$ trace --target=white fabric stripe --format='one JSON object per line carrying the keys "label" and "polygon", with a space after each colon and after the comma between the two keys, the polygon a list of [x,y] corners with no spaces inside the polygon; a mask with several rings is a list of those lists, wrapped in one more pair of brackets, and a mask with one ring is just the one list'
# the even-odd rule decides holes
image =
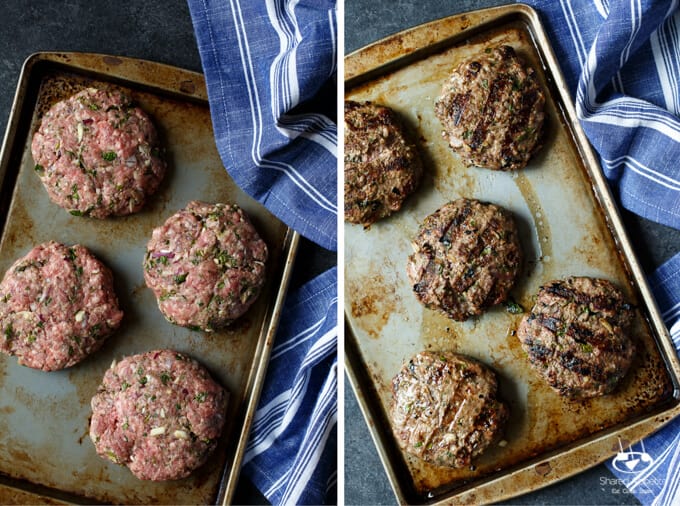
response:
{"label": "white fabric stripe", "polygon": [[680,191],[680,181],[674,179],[644,165],[627,155],[617,163],[611,162],[604,158],[602,158],[608,166],[615,167],[622,164],[641,176],[664,187],[674,191]]}
{"label": "white fabric stripe", "polygon": [[[659,493],[655,498],[653,504],[666,505],[677,504],[673,499],[677,494],[678,481],[679,477],[677,473],[668,472],[666,475],[661,489]],[[680,446],[676,445],[669,463],[668,466],[669,471],[677,469],[680,451]]]}
{"label": "white fabric stripe", "polygon": [[[308,385],[309,373],[296,376],[296,381],[292,388],[288,390],[289,394],[288,398],[282,406],[276,406],[274,410],[276,415],[273,421],[265,425],[263,429],[254,437],[252,437],[248,444],[248,451],[252,450],[262,443],[266,441],[270,435],[274,432],[284,423],[286,428],[290,421],[289,410],[294,410],[292,417],[297,413],[300,403],[306,392]],[[256,411],[256,416],[269,416],[261,409]]]}
{"label": "white fabric stripe", "polygon": [[306,356],[300,368],[308,367],[319,361],[319,359],[327,356],[335,351],[337,342],[337,330],[335,329],[327,333],[319,339],[309,351]]}
{"label": "white fabric stripe", "polygon": [[300,497],[304,491],[309,480],[312,476],[324,452],[328,440],[337,422],[337,412],[333,410],[333,414],[330,418],[329,423],[325,424],[325,429],[321,436],[313,441],[314,445],[308,445],[313,451],[305,460],[305,466],[300,470],[296,476],[293,487],[288,487],[287,492],[284,496],[283,504],[298,505]]}
{"label": "white fabric stripe", "polygon": [[290,129],[284,128],[279,124],[277,124],[277,130],[288,138],[293,139],[297,138],[298,136],[309,140],[317,144],[325,149],[331,154],[335,155],[337,151],[337,141],[329,140],[323,135],[305,130],[301,132],[295,129]]}
{"label": "white fabric stripe", "polygon": [[639,0],[630,0],[631,26],[631,33],[627,42],[621,52],[619,59],[619,68],[623,67],[630,57],[630,50],[638,34],[641,24],[641,17],[640,15],[642,8]]}
{"label": "white fabric stripe", "polygon": [[284,409],[292,396],[292,392],[290,389],[282,392],[264,406],[258,407],[252,426],[253,433],[259,430],[259,425],[267,425],[272,417],[278,416],[279,412]]}
{"label": "white fabric stripe", "polygon": [[[270,24],[277,34],[279,41],[279,52],[274,59],[270,68],[270,88],[272,95],[272,115],[275,119],[277,114],[283,110],[288,110],[296,95],[295,90],[298,86],[296,72],[290,73],[291,67],[295,68],[295,58],[291,63],[289,53],[295,46],[292,33],[286,23],[285,17],[279,8],[281,0],[265,0],[266,8]],[[289,71],[287,75],[286,68]]]}
{"label": "white fabric stripe", "polygon": [[283,417],[278,424],[273,423],[268,432],[261,434],[257,441],[252,440],[246,453],[243,459],[243,466],[259,454],[269,449],[281,433],[288,427],[300,408],[309,384],[309,374],[305,374],[300,377],[301,380],[294,389],[296,392],[291,398],[291,402]]}
{"label": "white fabric stripe", "polygon": [[253,129],[253,142],[251,150],[251,158],[258,167],[273,169],[284,173],[314,202],[322,208],[337,215],[337,205],[333,203],[314,187],[291,165],[262,159],[260,154],[262,137],[262,121],[258,89],[254,74],[241,7],[240,0],[230,0],[237,36],[243,69],[250,106]]}
{"label": "white fabric stripe", "polygon": [[299,344],[304,342],[310,338],[310,334],[314,334],[321,325],[328,319],[324,317],[285,341],[283,341],[275,346],[272,351],[272,355],[269,361],[272,361],[289,350],[294,348]]}
{"label": "white fabric stripe", "polygon": [[[667,39],[671,34],[666,35],[664,24],[660,28],[652,33],[650,39],[650,43],[654,60],[662,90],[666,109],[675,113],[678,113],[678,104],[677,89],[678,77],[672,64],[673,58],[672,54],[675,48]],[[673,24],[675,18],[671,18],[670,24]],[[668,28],[672,30],[672,26]]]}
{"label": "white fabric stripe", "polygon": [[337,414],[336,394],[337,390],[337,376],[336,365],[331,370],[322,390],[319,395],[318,402],[313,411],[308,426],[314,430],[305,434],[301,449],[296,458],[296,465],[291,468],[276,482],[270,488],[265,495],[270,496],[284,483],[289,481],[290,476],[295,476],[294,487],[289,486],[281,499],[281,504],[296,504],[305,485],[313,473],[324,450],[325,444],[336,422]]}
{"label": "white fabric stripe", "polygon": [[586,51],[584,44],[573,13],[571,5],[569,0],[560,0],[560,4],[569,29],[570,34],[581,66],[583,68],[585,59]]}
{"label": "white fabric stripe", "polygon": [[605,19],[609,16],[608,7],[605,7],[605,6],[601,0],[594,0],[595,7],[602,18]]}
{"label": "white fabric stripe", "polygon": [[[279,345],[270,359],[272,361],[303,343],[314,337],[314,334],[319,327],[324,323],[325,319],[322,319],[311,327],[296,335],[293,340],[289,340]],[[325,339],[337,332],[337,328],[333,328],[328,332],[323,335],[320,339]]]}
{"label": "white fabric stripe", "polygon": [[[319,426],[317,420],[320,413],[323,418],[326,412],[330,414],[336,412],[336,404],[333,398],[330,405],[327,409],[324,405],[328,402],[327,393],[330,379],[330,385],[336,384],[335,372],[335,367],[328,373],[330,374],[323,386],[314,409],[310,417],[310,422],[308,426],[313,428],[312,436],[318,433]],[[277,480],[273,482],[265,495],[270,496],[282,486],[287,483],[291,474],[294,474],[295,468],[291,467]],[[303,439],[301,450],[298,454],[296,460],[299,460],[304,454],[303,450],[310,442],[311,437],[308,430]],[[330,388],[331,397],[335,397],[335,391]]]}
{"label": "white fabric stripe", "polygon": [[331,372],[330,384],[325,385],[323,390],[320,403],[315,408],[309,425],[314,428],[313,432],[307,434],[303,441],[302,451],[298,455],[296,461],[298,465],[291,469],[290,476],[294,476],[293,485],[289,482],[282,500],[282,504],[297,504],[306,484],[313,474],[320,459],[323,454],[328,438],[337,422],[337,411],[335,399],[337,395],[337,382],[334,368]]}
{"label": "white fabric stripe", "polygon": [[662,318],[665,320],[670,317],[671,314],[677,313],[680,309],[680,302],[679,302],[667,309],[661,314]]}
{"label": "white fabric stripe", "polygon": [[[336,27],[334,11],[335,10],[329,9],[328,14],[328,18],[329,30],[331,37],[331,39],[333,54],[337,54],[337,49]],[[329,75],[329,79],[337,70],[337,60],[333,58],[333,64],[330,70]]]}
{"label": "white fabric stripe", "polygon": [[676,446],[680,435],[676,435],[674,439],[654,461],[654,463],[647,467],[640,473],[634,476],[632,480],[626,486],[632,491],[640,484],[645,482],[648,477],[658,470],[658,469],[663,463],[674,446]]}
{"label": "white fabric stripe", "polygon": [[578,115],[580,119],[590,122],[615,126],[632,127],[644,127],[652,129],[664,135],[677,142],[680,142],[680,132],[664,123],[656,120],[645,120],[644,118],[624,117],[602,112],[588,113],[582,109],[579,104],[577,108]]}
{"label": "white fabric stripe", "polygon": [[653,105],[638,99],[628,97],[626,98],[619,98],[611,100],[602,104],[596,104],[592,112],[606,111],[607,114],[625,119],[633,115],[639,114],[643,119],[660,123],[674,128],[680,131],[680,126],[677,119],[669,117]]}

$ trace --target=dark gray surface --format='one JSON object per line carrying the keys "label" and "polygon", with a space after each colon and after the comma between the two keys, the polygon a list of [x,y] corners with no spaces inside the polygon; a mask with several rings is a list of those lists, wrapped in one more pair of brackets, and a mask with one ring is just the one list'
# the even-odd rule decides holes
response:
{"label": "dark gray surface", "polygon": [[[465,11],[510,3],[496,0],[421,0],[417,2],[409,0],[345,0],[345,50],[346,54],[391,34],[422,23]],[[345,399],[345,502],[350,505],[369,504],[395,504],[394,496],[353,393],[346,381]],[[636,498],[620,485],[604,465],[599,465],[570,479],[530,494],[513,499],[505,504],[539,504],[572,505],[639,504]],[[623,211],[623,218],[643,267],[647,274],[680,250],[680,232],[648,221]]]}
{"label": "dark gray surface", "polygon": [[[201,72],[201,64],[186,0],[148,0],[144,1],[72,0],[63,3],[50,0],[4,0],[0,9],[0,127],[0,131],[4,133],[21,67],[27,56],[38,51],[77,51],[112,54],[155,61]],[[336,254],[322,249],[303,239],[299,252],[299,258],[291,282],[291,286],[297,286],[336,263]],[[241,504],[264,504],[267,500],[243,477],[236,491],[235,502]]]}

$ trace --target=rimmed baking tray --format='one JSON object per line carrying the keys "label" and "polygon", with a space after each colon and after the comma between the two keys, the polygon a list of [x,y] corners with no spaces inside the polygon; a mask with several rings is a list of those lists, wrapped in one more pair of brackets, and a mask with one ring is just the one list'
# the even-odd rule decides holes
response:
{"label": "rimmed baking tray", "polygon": [[[601,462],[658,428],[680,412],[678,381],[680,369],[672,342],[659,314],[596,159],[580,127],[562,74],[536,12],[526,5],[517,4],[453,16],[407,30],[356,51],[345,58],[345,97],[356,100],[369,100],[393,107],[402,117],[418,142],[427,172],[423,184],[398,213],[364,230],[361,226],[345,224],[345,346],[347,371],[399,503],[419,504],[492,502],[537,489]],[[497,203],[511,210],[518,220],[526,264],[512,295],[527,311],[533,305],[532,296],[544,282],[572,275],[600,276],[614,281],[638,307],[633,335],[639,351],[632,369],[614,395],[580,402],[563,400],[532,372],[514,334],[521,317],[497,306],[481,317],[460,324],[419,305],[404,274],[411,241],[423,219],[445,203],[461,196]],[[455,351],[473,356],[494,367],[500,378],[500,391],[512,412],[503,443],[490,449],[468,469],[454,470],[428,465],[402,452],[394,440],[389,423],[390,381],[405,361],[422,349]],[[441,127],[432,110],[442,84],[461,60],[499,43],[509,44],[536,69],[547,95],[547,126],[544,145],[526,169],[513,174],[464,167],[441,136]]]}
{"label": "rimmed baking tray", "polygon": [[[117,294],[126,317],[120,330],[107,341],[101,350],[80,364],[60,372],[46,373],[19,366],[14,358],[0,356],[0,500],[4,503],[29,502],[219,504],[231,503],[248,434],[264,377],[295,255],[300,237],[237,187],[225,171],[215,146],[204,80],[201,74],[156,63],[114,56],[73,53],[38,53],[28,58],[23,67],[0,157],[0,212],[2,231],[0,246],[0,273],[38,243],[50,240],[86,245],[113,270]],[[128,470],[98,457],[88,436],[90,401],[106,369],[115,358],[159,348],[170,348],[187,353],[204,364],[231,393],[224,432],[217,449],[206,464],[184,480],[153,483],[137,480]],[[128,217],[100,220],[73,216],[51,203],[35,172],[29,143],[43,113],[54,103],[87,86],[123,89],[153,118],[167,152],[168,174],[160,189],[142,212]],[[268,278],[261,296],[248,313],[225,331],[207,334],[173,326],[161,316],[152,292],[144,286],[142,266],[145,248],[153,228],[192,200],[238,203],[248,214],[269,247]]]}

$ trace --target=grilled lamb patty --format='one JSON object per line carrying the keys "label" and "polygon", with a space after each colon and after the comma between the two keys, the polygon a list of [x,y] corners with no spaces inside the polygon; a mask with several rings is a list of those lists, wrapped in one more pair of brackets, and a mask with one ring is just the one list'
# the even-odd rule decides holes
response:
{"label": "grilled lamb patty", "polygon": [[392,109],[369,102],[345,101],[344,111],[345,123],[345,177],[344,181],[345,205],[345,220],[352,223],[362,224],[366,227],[400,209],[404,201],[418,186],[422,173],[422,163],[416,147],[407,137],[400,119]]}
{"label": "grilled lamb patty", "polygon": [[531,313],[522,318],[517,335],[535,370],[561,395],[574,398],[586,398],[604,395],[613,391],[632,363],[635,347],[628,333],[634,315],[633,308],[625,299],[620,290],[607,280],[584,277],[570,277],[564,280],[553,281],[540,288]]}
{"label": "grilled lamb patty", "polygon": [[525,167],[533,154],[539,149],[543,130],[545,97],[534,70],[523,63],[511,46],[502,46],[486,49],[485,53],[462,63],[451,75],[443,86],[441,94],[435,104],[435,113],[444,127],[443,136],[467,166],[477,166],[501,171],[516,170]]}
{"label": "grilled lamb patty", "polygon": [[0,327],[4,335],[0,340],[0,352],[17,357],[20,364],[37,369],[53,371],[73,366],[101,347],[104,342],[120,325],[123,315],[114,291],[111,271],[81,245],[67,246],[53,241],[36,246],[25,256],[15,262],[6,273],[0,287]]}
{"label": "grilled lamb patty", "polygon": [[216,204],[193,201],[153,231],[148,245],[144,262],[144,275],[147,286],[152,289],[157,298],[160,311],[172,323],[209,332],[228,324],[245,313],[258,297],[265,280],[268,249],[243,210],[236,205]]}
{"label": "grilled lamb patty", "polygon": [[99,218],[131,214],[141,210],[148,196],[156,191],[165,173],[166,165],[161,158],[156,129],[145,112],[131,103],[130,98],[118,91],[107,91],[87,88],[67,99],[56,103],[43,117],[39,128],[32,140],[32,154],[36,163],[35,168],[52,201],[74,214]]}
{"label": "grilled lamb patty", "polygon": [[472,316],[481,314],[487,307],[504,301],[515,282],[521,267],[522,252],[514,219],[508,211],[496,205],[469,199],[460,199],[445,205],[424,220],[413,243],[414,252],[408,259],[407,274],[416,296],[426,307],[439,310],[454,320],[463,321]]}
{"label": "grilled lamb patty", "polygon": [[407,452],[419,458],[436,465],[459,468],[469,466],[473,458],[479,455],[495,441],[499,439],[509,415],[508,409],[504,403],[497,399],[497,378],[492,370],[474,359],[450,352],[434,352],[423,351],[412,358],[392,380],[393,401],[391,407],[391,415],[393,432],[400,446]]}
{"label": "grilled lamb patty", "polygon": [[91,401],[92,415],[89,434],[98,454],[118,464],[125,465],[138,479],[158,481],[181,479],[203,464],[216,447],[224,425],[229,393],[210,376],[206,369],[190,357],[172,350],[157,350],[128,357],[112,365],[106,372],[96,394]]}

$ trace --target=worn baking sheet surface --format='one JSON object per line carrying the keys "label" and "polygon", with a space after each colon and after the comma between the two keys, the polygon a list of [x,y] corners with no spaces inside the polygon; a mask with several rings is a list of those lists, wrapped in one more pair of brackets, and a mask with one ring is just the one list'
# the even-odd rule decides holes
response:
{"label": "worn baking sheet surface", "polygon": [[[361,226],[345,224],[345,291],[347,331],[346,344],[350,375],[398,497],[415,503],[454,497],[458,500],[488,501],[535,488],[558,478],[560,462],[573,472],[604,459],[617,448],[598,449],[567,464],[565,456],[547,467],[533,466],[543,458],[554,457],[651,414],[660,413],[675,406],[673,376],[663,357],[655,330],[639,284],[643,282],[620,249],[622,240],[611,227],[606,190],[592,180],[560,95],[557,69],[547,69],[545,55],[535,41],[535,24],[526,17],[526,9],[494,9],[494,14],[460,16],[427,25],[385,40],[346,58],[346,98],[386,104],[397,111],[418,141],[426,170],[424,183],[397,214],[364,230]],[[407,258],[412,251],[410,243],[423,219],[447,202],[460,197],[474,198],[502,205],[516,216],[525,253],[525,266],[511,295],[527,310],[532,307],[532,295],[547,281],[572,275],[598,276],[614,281],[639,308],[633,332],[638,351],[634,366],[614,395],[578,402],[562,399],[533,373],[514,333],[522,316],[508,313],[503,306],[492,308],[487,314],[460,324],[418,303],[405,274]],[[502,446],[492,447],[468,469],[454,470],[428,465],[400,451],[391,434],[387,413],[391,397],[390,380],[411,356],[424,349],[457,351],[478,358],[498,371],[501,395],[510,405],[511,415]],[[495,44],[509,44],[537,70],[547,95],[547,128],[544,145],[525,170],[510,174],[463,166],[441,135],[441,126],[432,109],[444,81],[459,62]],[[509,475],[531,464],[533,474],[528,478]],[[476,486],[496,480],[485,493],[471,492]],[[493,21],[476,27],[475,22]]]}
{"label": "worn baking sheet surface", "polygon": [[[125,315],[122,327],[96,354],[75,367],[59,372],[46,373],[19,366],[14,358],[0,356],[0,473],[21,480],[20,487],[42,486],[41,492],[70,500],[89,502],[198,504],[224,500],[235,485],[226,481],[236,477],[255,395],[259,390],[278,310],[275,303],[287,280],[286,265],[292,262],[295,240],[287,227],[239,190],[224,170],[215,146],[203,81],[201,75],[147,62],[89,55],[69,54],[36,56],[27,63],[16,107],[21,121],[15,122],[4,153],[7,160],[2,194],[11,199],[0,246],[0,272],[5,272],[12,262],[38,244],[49,240],[86,245],[113,270],[116,290]],[[115,358],[159,348],[170,348],[185,352],[202,362],[231,393],[226,426],[218,448],[206,465],[184,480],[156,483],[139,481],[126,469],[98,457],[88,435],[90,401],[104,373]],[[127,217],[99,220],[72,216],[51,202],[33,168],[29,142],[42,114],[56,101],[68,96],[86,86],[123,88],[153,118],[167,151],[168,173],[160,189],[142,213]],[[249,312],[226,331],[207,334],[170,325],[160,314],[153,294],[144,284],[142,266],[145,247],[152,230],[192,199],[237,203],[247,211],[269,248],[268,280],[262,295]]]}

